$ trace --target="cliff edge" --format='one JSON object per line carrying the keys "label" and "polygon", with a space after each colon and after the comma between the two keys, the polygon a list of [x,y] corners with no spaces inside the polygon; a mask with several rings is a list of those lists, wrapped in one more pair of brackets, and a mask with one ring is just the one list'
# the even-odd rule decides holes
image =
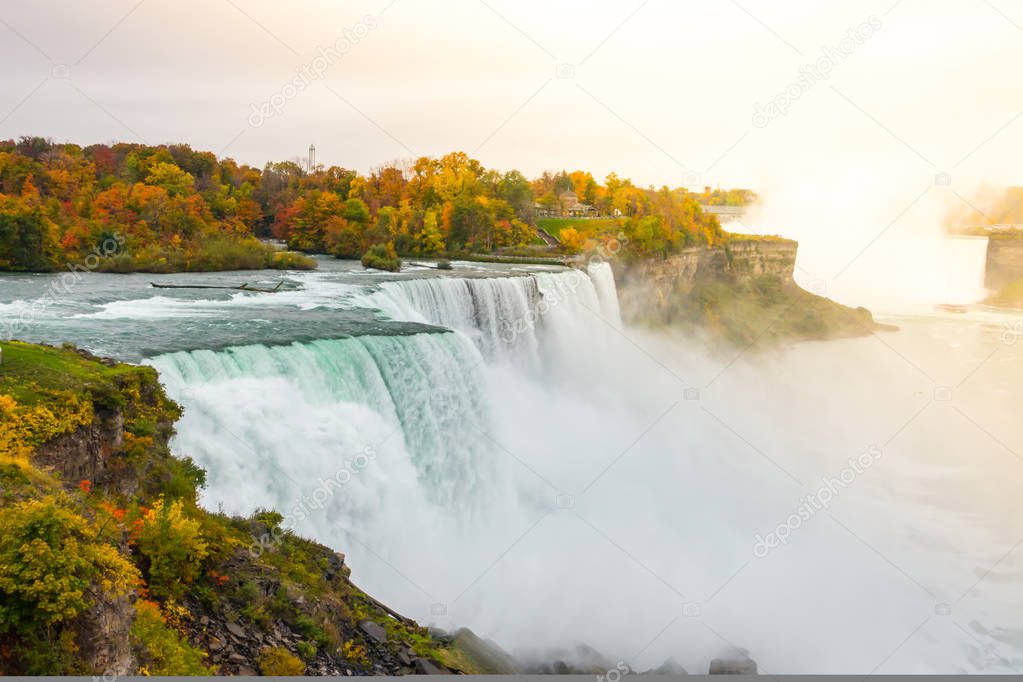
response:
{"label": "cliff edge", "polygon": [[986,300],[988,304],[1009,308],[1023,308],[1023,233],[1011,233],[991,236],[988,242],[985,278],[985,286],[994,293]]}
{"label": "cliff edge", "polygon": [[695,333],[708,333],[738,345],[747,345],[757,341],[818,340],[867,335],[886,327],[875,323],[870,312],[864,308],[850,308],[802,289],[793,279],[798,245],[795,241],[777,238],[732,236],[723,246],[692,248],[666,258],[616,262],[613,266],[624,321],[633,324],[676,327]]}
{"label": "cliff edge", "polygon": [[196,504],[206,473],[189,460],[174,457],[167,446],[181,409],[165,395],[152,368],[118,364],[77,350],[7,342],[0,346],[0,673],[40,675],[202,675],[206,674],[341,675],[484,672],[460,654],[457,647],[439,642],[424,628],[386,607],[353,584],[342,554],[281,529],[281,515],[262,511],[247,519],[208,512]]}

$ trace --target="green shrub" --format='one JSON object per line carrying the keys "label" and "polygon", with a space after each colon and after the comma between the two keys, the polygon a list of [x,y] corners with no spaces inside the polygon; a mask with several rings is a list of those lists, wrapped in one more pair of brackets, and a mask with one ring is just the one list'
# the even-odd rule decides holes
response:
{"label": "green shrub", "polygon": [[402,263],[395,250],[393,244],[389,243],[387,244],[378,244],[371,247],[362,257],[361,261],[364,267],[394,272],[400,271]]}
{"label": "green shrub", "polygon": [[268,264],[269,268],[281,270],[311,270],[316,269],[317,265],[316,260],[302,253],[291,251],[281,251],[273,254]]}
{"label": "green shrub", "polygon": [[296,646],[299,653],[302,658],[308,660],[312,660],[316,655],[318,650],[315,644],[304,641],[300,641]]}
{"label": "green shrub", "polygon": [[257,663],[261,673],[266,676],[302,676],[305,672],[305,665],[300,659],[283,648],[277,647],[265,649],[258,654]]}

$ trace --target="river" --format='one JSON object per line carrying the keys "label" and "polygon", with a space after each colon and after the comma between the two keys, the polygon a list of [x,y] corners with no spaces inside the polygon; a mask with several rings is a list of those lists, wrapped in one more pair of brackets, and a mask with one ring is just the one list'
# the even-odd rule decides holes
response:
{"label": "river", "polygon": [[[322,259],[318,272],[181,275],[1,275],[0,336],[50,343],[72,342],[104,356],[152,364],[185,411],[172,446],[209,471],[202,504],[240,515],[271,506],[285,514],[287,525],[346,553],[356,584],[404,614],[446,628],[468,626],[521,656],[571,655],[579,642],[641,671],[672,657],[692,672],[704,672],[710,659],[746,649],[766,673],[901,673],[1018,672],[1023,668],[1023,431],[1018,418],[1023,388],[1023,316],[972,304],[960,315],[917,304],[883,311],[879,319],[900,329],[875,336],[778,348],[729,349],[679,336],[622,326],[610,268],[598,264],[585,273],[552,267],[457,264],[452,272],[413,267],[397,275],[367,274],[358,264]],[[148,282],[270,285],[283,276],[283,290],[273,294],[220,290],[152,289]]]}

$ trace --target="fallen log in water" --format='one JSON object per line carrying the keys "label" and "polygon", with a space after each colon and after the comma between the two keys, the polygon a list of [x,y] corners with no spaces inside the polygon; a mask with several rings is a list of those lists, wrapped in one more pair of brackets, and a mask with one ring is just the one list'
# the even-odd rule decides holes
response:
{"label": "fallen log in water", "polygon": [[266,293],[274,293],[278,291],[284,282],[280,280],[275,287],[271,289],[267,289],[250,286],[246,283],[237,286],[186,284],[181,285],[173,284],[161,284],[153,282],[150,283],[153,288],[168,289],[218,289],[235,290]]}

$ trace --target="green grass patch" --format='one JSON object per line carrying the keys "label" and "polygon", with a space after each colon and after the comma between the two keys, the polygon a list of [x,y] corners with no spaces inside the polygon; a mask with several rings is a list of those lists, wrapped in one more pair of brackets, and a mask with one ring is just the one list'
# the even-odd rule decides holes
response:
{"label": "green grass patch", "polygon": [[152,368],[126,365],[108,366],[84,357],[72,349],[38,346],[15,341],[0,343],[2,358],[0,365],[0,394],[12,395],[21,405],[31,406],[50,400],[50,392],[55,391],[91,392],[95,397],[107,397],[116,402],[119,387],[131,379],[141,379],[145,382],[156,382],[156,373]]}
{"label": "green grass patch", "polygon": [[869,311],[863,308],[851,308],[803,290],[796,284],[773,275],[763,275],[739,284],[723,281],[704,282],[687,292],[679,291],[673,297],[668,312],[668,323],[678,322],[704,328],[738,346],[747,346],[757,341],[818,340],[865,335],[878,328]]}
{"label": "green grass patch", "polygon": [[588,235],[607,232],[616,232],[620,227],[620,221],[615,218],[542,218],[537,220],[537,226],[558,238],[562,229],[571,228]]}

